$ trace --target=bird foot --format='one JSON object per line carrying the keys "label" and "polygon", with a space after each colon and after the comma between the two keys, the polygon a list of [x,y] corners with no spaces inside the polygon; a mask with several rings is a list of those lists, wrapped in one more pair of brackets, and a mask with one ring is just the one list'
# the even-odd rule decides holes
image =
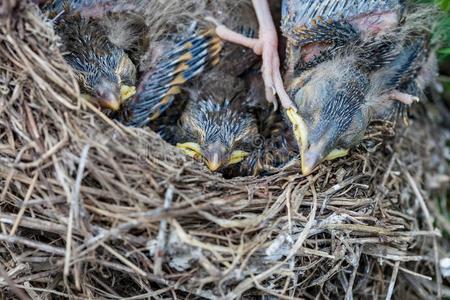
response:
{"label": "bird foot", "polygon": [[[274,105],[274,110],[277,110],[278,106],[275,95],[278,94],[281,105],[286,109],[292,109],[297,112],[297,109],[285,90],[280,71],[280,62],[278,52],[278,39],[275,26],[266,2],[261,8],[257,3],[255,7],[256,12],[260,14],[257,19],[264,20],[260,25],[259,39],[256,39],[247,37],[228,28],[213,18],[209,17],[206,19],[216,25],[216,34],[222,39],[252,49],[255,54],[262,56],[263,63],[261,71],[265,87],[266,100]],[[263,3],[263,1],[258,1],[258,3]]]}
{"label": "bird foot", "polygon": [[395,100],[407,105],[410,105],[415,102],[419,102],[420,101],[419,97],[404,93],[403,93],[399,91],[395,90],[386,94],[386,98],[390,100]]}

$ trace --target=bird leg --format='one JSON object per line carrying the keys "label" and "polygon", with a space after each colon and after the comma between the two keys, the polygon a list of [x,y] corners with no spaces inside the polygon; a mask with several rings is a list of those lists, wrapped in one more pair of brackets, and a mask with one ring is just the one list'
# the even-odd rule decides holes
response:
{"label": "bird leg", "polygon": [[296,110],[295,106],[285,90],[280,71],[280,61],[278,53],[278,39],[276,29],[271,14],[268,2],[267,0],[253,0],[253,5],[258,19],[259,27],[259,39],[249,38],[232,30],[221,24],[217,24],[216,32],[218,36],[227,41],[241,45],[250,48],[258,55],[262,55],[263,64],[262,69],[262,75],[266,89],[265,88],[266,99],[277,108],[277,104],[275,96],[277,93],[283,107],[287,109],[290,108]]}
{"label": "bird leg", "polygon": [[385,94],[386,99],[399,101],[400,102],[407,105],[410,105],[415,102],[419,102],[420,99],[416,96],[415,96],[401,92],[397,90],[395,90]]}

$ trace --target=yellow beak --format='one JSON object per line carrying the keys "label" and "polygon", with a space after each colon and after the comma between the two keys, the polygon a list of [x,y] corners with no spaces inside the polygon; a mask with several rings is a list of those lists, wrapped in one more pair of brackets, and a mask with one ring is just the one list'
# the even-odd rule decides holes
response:
{"label": "yellow beak", "polygon": [[335,149],[329,153],[326,157],[325,160],[333,160],[338,158],[347,156],[349,152],[349,149]]}
{"label": "yellow beak", "polygon": [[107,97],[101,98],[97,98],[92,96],[88,94],[82,94],[83,97],[89,101],[99,106],[99,107],[104,109],[108,109],[112,111],[118,111],[121,105],[121,101],[115,97],[114,96],[113,94],[108,95]]}
{"label": "yellow beak", "polygon": [[136,94],[136,88],[137,87],[133,86],[122,85],[120,89],[120,97],[121,103],[122,103],[128,99]]}
{"label": "yellow beak", "polygon": [[104,108],[108,109],[112,111],[118,111],[120,109],[121,103],[120,101],[110,101],[104,102],[106,101],[101,101],[101,106]]}
{"label": "yellow beak", "polygon": [[200,145],[196,144],[198,143],[186,142],[188,143],[179,143],[175,146],[178,148],[182,150],[186,155],[194,158],[197,159],[200,157],[201,157],[201,150]]}
{"label": "yellow beak", "polygon": [[287,109],[287,115],[293,127],[293,132],[300,150],[301,160],[301,170],[303,175],[309,175],[312,171],[316,164],[316,161],[312,162],[312,160],[316,160],[315,158],[311,160],[310,164],[306,158],[305,160],[306,154],[306,147],[307,139],[308,135],[307,128],[303,120],[297,112],[292,109]]}
{"label": "yellow beak", "polygon": [[219,170],[222,165],[222,164],[215,155],[211,161],[207,161],[205,162],[208,168],[213,172]]}
{"label": "yellow beak", "polygon": [[230,165],[238,163],[245,159],[249,154],[250,153],[240,150],[235,150],[237,151],[233,151],[228,161],[228,165]]}
{"label": "yellow beak", "polygon": [[308,133],[307,128],[302,118],[293,109],[288,109],[287,112],[288,117],[292,124],[295,137],[300,149],[301,161],[301,170],[303,175],[306,176],[312,173],[314,169],[321,161],[326,160],[333,160],[337,158],[343,157],[347,155],[349,151],[348,149],[335,149],[332,151],[323,159],[322,155],[323,153],[323,145],[320,144],[312,145],[307,149],[306,147],[307,143]]}

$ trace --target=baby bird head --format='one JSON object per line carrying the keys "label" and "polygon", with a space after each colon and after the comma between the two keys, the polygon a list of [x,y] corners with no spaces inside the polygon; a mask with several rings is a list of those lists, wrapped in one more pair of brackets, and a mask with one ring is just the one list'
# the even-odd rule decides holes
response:
{"label": "baby bird head", "polygon": [[191,101],[187,107],[181,118],[181,128],[183,132],[184,142],[176,145],[180,148],[187,154],[203,161],[211,171],[219,171],[229,166],[240,162],[249,155],[252,148],[252,143],[253,139],[258,132],[256,122],[251,114],[233,106],[236,106],[228,100],[222,101],[217,101],[212,98],[206,100],[196,101]]}
{"label": "baby bird head", "polygon": [[325,160],[330,160],[347,155],[349,147],[361,140],[368,123],[368,117],[364,107],[365,96],[368,88],[368,79],[352,62],[346,59],[337,59],[337,60],[320,64],[314,68],[304,73],[293,81],[288,90],[299,111],[288,110],[287,115],[291,121],[296,139],[300,149],[302,174],[309,175],[318,164]]}
{"label": "baby bird head", "polygon": [[120,108],[122,102],[129,98],[135,93],[136,73],[136,67],[123,49],[116,46],[108,39],[105,32],[96,22],[85,19],[78,16],[74,16],[66,19],[58,25],[58,31],[63,41],[64,58],[73,69],[78,79],[81,89],[89,98],[100,107],[116,111]]}
{"label": "baby bird head", "polygon": [[82,91],[86,93],[91,100],[102,108],[109,109],[113,111],[117,111],[123,102],[135,94],[136,69],[133,63],[123,51],[119,49],[112,49],[105,55],[97,55],[101,49],[92,50],[91,54],[87,48],[83,52],[74,53],[65,58],[76,72]]}

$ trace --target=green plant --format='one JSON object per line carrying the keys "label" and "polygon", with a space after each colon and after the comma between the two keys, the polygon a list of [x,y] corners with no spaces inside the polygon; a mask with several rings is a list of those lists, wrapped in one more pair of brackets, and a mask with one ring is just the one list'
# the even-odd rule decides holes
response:
{"label": "green plant", "polygon": [[444,16],[440,22],[436,29],[442,39],[441,42],[441,47],[442,47],[439,51],[440,58],[444,60],[450,60],[450,0],[435,0],[435,1],[443,12]]}

